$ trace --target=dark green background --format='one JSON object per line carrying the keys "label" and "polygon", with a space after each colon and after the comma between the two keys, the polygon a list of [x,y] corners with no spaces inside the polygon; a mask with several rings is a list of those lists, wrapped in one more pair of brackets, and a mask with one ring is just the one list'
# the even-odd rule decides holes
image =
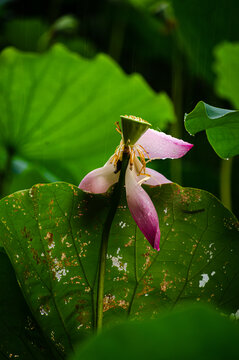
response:
{"label": "dark green background", "polygon": [[[225,0],[213,1],[200,0],[146,1],[129,0],[113,1],[75,1],[71,0],[33,1],[1,0],[0,5],[0,47],[14,46],[21,50],[37,52],[45,50],[57,41],[65,44],[70,50],[75,51],[87,58],[91,58],[100,52],[110,55],[122,68],[128,74],[139,72],[156,92],[165,91],[172,98],[180,126],[176,135],[196,145],[183,161],[181,179],[176,177],[169,160],[154,165],[171,179],[184,185],[205,189],[219,196],[219,178],[220,160],[208,143],[204,132],[192,138],[185,132],[183,125],[183,115],[190,112],[201,99],[212,105],[232,109],[235,101],[231,104],[226,95],[218,97],[217,92],[224,92],[216,88],[218,74],[215,73],[215,46],[226,41],[239,41],[239,34],[237,16],[239,6],[236,0],[231,1],[229,6]],[[232,179],[233,210],[238,215],[237,203],[239,196],[238,188],[239,174],[238,157],[234,161]],[[57,180],[70,181],[76,184],[81,181],[81,176],[73,176],[61,170],[59,165]],[[29,173],[25,188],[44,180],[35,169]],[[8,180],[14,182],[7,192],[17,190],[25,186],[17,178]],[[59,18],[66,15],[73,17],[67,24],[59,24]],[[22,171],[11,166],[12,175]],[[174,133],[174,128],[166,131]]]}

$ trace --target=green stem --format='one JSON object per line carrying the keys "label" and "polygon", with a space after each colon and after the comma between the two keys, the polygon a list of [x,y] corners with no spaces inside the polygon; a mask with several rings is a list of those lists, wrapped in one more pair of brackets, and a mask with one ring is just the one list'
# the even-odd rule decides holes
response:
{"label": "green stem", "polygon": [[104,282],[105,276],[106,262],[108,243],[109,236],[111,227],[120,199],[121,195],[121,191],[124,185],[125,179],[125,174],[129,159],[129,154],[126,152],[124,152],[122,161],[122,165],[119,180],[115,187],[113,191],[112,197],[111,204],[102,233],[102,238],[100,252],[99,268],[98,283],[97,297],[96,320],[96,324],[97,332],[101,332],[103,321],[103,310],[104,288]]}
{"label": "green stem", "polygon": [[222,160],[221,162],[220,181],[220,197],[223,204],[230,210],[232,210],[231,191],[231,182],[232,168],[232,164],[233,158],[228,159],[230,160]]}

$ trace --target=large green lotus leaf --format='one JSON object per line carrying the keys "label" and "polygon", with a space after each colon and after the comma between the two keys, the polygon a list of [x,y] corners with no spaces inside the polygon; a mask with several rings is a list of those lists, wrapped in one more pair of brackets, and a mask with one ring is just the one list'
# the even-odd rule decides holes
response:
{"label": "large green lotus leaf", "polygon": [[189,114],[185,114],[185,127],[188,132],[193,135],[203,130],[206,130],[207,137],[209,142],[219,156],[223,158],[228,158],[239,154],[239,111],[225,109],[214,107],[205,103],[201,100]]}
{"label": "large green lotus leaf", "polygon": [[62,358],[60,353],[53,354],[46,340],[40,331],[27,305],[17,282],[15,274],[11,264],[6,254],[2,248],[0,248],[0,285],[1,289],[0,300],[0,359],[18,358],[19,359],[30,360],[34,359],[41,360],[48,358],[49,359],[60,359]]}
{"label": "large green lotus leaf", "polygon": [[[153,250],[136,226],[127,207],[124,193],[115,217],[110,233],[105,280],[104,317],[105,325],[128,318],[145,318],[156,317],[164,310],[186,301],[210,302],[230,312],[236,312],[239,306],[238,302],[239,290],[238,286],[239,276],[238,270],[239,250],[238,224],[232,214],[214,197],[205,191],[187,188],[182,188],[174,183],[160,187],[147,188],[158,212],[162,236],[160,252]],[[102,229],[110,206],[110,194],[100,195],[85,194],[75,186],[64,183],[44,184],[36,185],[29,190],[18,192],[1,200],[0,205],[0,239],[10,258],[27,301],[44,333],[60,348],[70,351],[74,348],[76,342],[81,340],[92,331],[95,323],[96,282]]]}
{"label": "large green lotus leaf", "polygon": [[[25,297],[43,331],[54,343],[60,349],[72,350],[72,342],[80,340],[92,327],[94,323],[94,307],[95,295],[93,291],[96,278],[101,234],[109,199],[103,196],[95,197],[86,195],[76,187],[63,183],[56,183],[52,185],[41,185],[35,186],[29,191],[18,192],[5,198],[1,203],[1,238],[12,262]],[[9,224],[7,219],[11,219]],[[14,250],[12,254],[10,249]]]}
{"label": "large green lotus leaf", "polygon": [[219,360],[230,359],[234,360],[238,359],[238,345],[239,329],[237,324],[220,315],[214,310],[208,307],[196,306],[191,306],[174,311],[170,313],[164,314],[157,320],[150,320],[139,322],[125,322],[92,338],[85,344],[79,348],[74,356],[70,357],[71,360],[90,360],[94,359],[105,360],[120,360],[122,359],[129,360],[135,359],[142,360],[146,359],[144,358],[170,360],[174,359],[195,360],[211,360],[215,359]]}
{"label": "large green lotus leaf", "polygon": [[12,153],[28,161],[40,163],[52,172],[60,165],[71,169],[72,175],[72,181],[79,181],[85,173],[98,166],[111,155],[112,151],[119,143],[120,137],[117,131],[112,136],[112,128],[120,115],[129,114],[138,115],[161,129],[165,128],[168,123],[174,120],[173,105],[165,93],[157,94],[151,89],[140,75],[126,75],[110,57],[102,54],[91,60],[79,56],[67,50],[62,45],[56,45],[49,52],[42,54],[23,53],[10,48],[3,51],[0,60],[0,124],[1,128],[0,137],[0,142]]}
{"label": "large green lotus leaf", "polygon": [[239,109],[239,66],[238,62],[239,52],[239,43],[223,43],[216,48],[215,51],[216,60],[215,67],[216,75],[217,73],[216,89],[219,94],[220,95],[228,100],[233,104],[236,109]]}

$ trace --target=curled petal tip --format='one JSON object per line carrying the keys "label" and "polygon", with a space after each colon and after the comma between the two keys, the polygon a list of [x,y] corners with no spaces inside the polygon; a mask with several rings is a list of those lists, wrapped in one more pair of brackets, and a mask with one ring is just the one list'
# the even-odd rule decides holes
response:
{"label": "curled petal tip", "polygon": [[195,144],[187,143],[186,141],[187,147],[188,145],[188,150],[190,150],[194,145]]}
{"label": "curled petal tip", "polygon": [[179,158],[183,156],[191,149],[193,145],[184,141],[180,139],[175,138],[162,132],[156,131],[157,130],[148,129],[140,138],[137,143],[142,146],[145,150],[146,156],[152,159],[164,159],[168,158],[175,159]]}

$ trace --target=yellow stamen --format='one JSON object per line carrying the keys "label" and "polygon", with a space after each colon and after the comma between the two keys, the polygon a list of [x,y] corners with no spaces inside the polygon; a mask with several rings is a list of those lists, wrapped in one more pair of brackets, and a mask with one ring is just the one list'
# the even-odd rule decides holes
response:
{"label": "yellow stamen", "polygon": [[116,131],[122,136],[122,132],[120,127],[119,122],[115,122],[116,127]]}
{"label": "yellow stamen", "polygon": [[[142,145],[138,144],[137,143],[136,148],[140,158],[141,164],[142,162],[142,167],[139,173],[139,175],[148,175],[145,173],[146,165],[146,164],[152,160],[149,156],[148,152],[147,151]],[[148,159],[146,162],[145,158],[145,154],[147,155]]]}
{"label": "yellow stamen", "polygon": [[123,154],[125,147],[125,146],[122,140],[121,141],[119,146],[117,146],[117,147],[114,154],[111,159],[110,163],[114,163],[113,164],[116,168],[118,160],[122,161]]}
{"label": "yellow stamen", "polygon": [[138,144],[137,147],[139,146],[140,147],[144,150],[145,154],[149,157],[148,158],[150,162],[151,160],[148,153],[142,145]]}
{"label": "yellow stamen", "polygon": [[[152,176],[146,173],[146,164],[151,160],[148,153],[144,148],[144,147],[140,145],[130,146],[132,145],[125,146],[125,145],[122,139],[116,149],[114,154],[111,159],[110,163],[112,163],[116,167],[119,160],[122,161],[123,154],[125,151],[129,153],[129,158],[130,156],[129,162],[130,170],[134,169],[133,168],[134,163],[136,154],[136,150],[137,151],[142,168],[140,170],[137,175],[140,176],[144,175],[145,177],[141,180],[139,181],[139,185],[140,184]],[[121,130],[118,122],[116,122],[116,130],[122,135]],[[146,154],[149,160],[145,161],[145,154]]]}
{"label": "yellow stamen", "polygon": [[146,166],[145,158],[143,152],[141,150],[137,149],[140,159],[141,163],[142,163],[142,167],[139,174],[141,175],[142,173],[142,175],[145,174],[145,170]]}

